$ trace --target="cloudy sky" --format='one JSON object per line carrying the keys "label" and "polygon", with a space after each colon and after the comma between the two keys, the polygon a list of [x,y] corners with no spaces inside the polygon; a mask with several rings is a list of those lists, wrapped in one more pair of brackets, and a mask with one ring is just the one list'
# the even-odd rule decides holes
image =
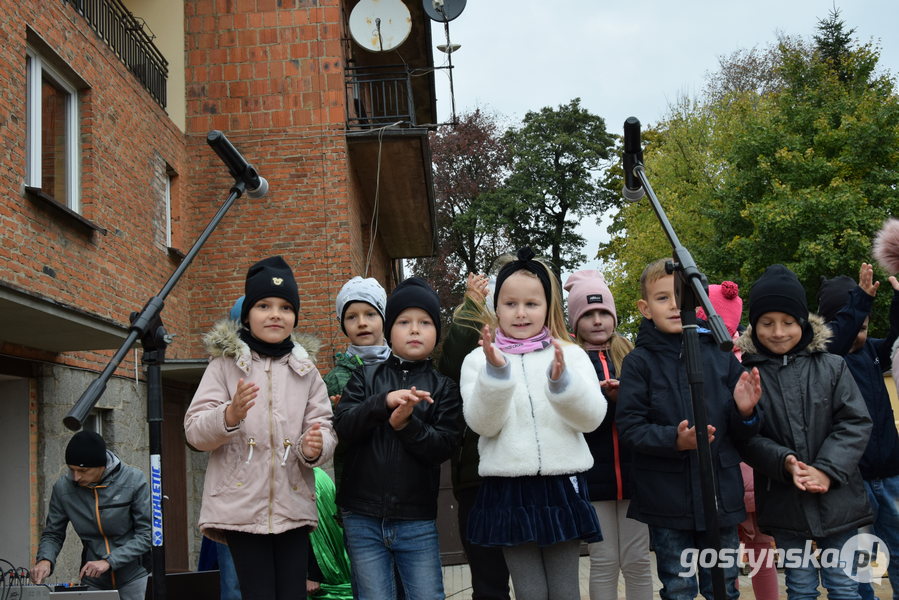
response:
{"label": "cloudy sky", "polygon": [[[586,109],[605,118],[608,130],[619,134],[626,117],[636,115],[645,126],[661,119],[675,100],[683,95],[696,96],[703,90],[706,73],[718,68],[718,59],[740,49],[763,48],[775,41],[779,32],[809,39],[816,31],[817,19],[826,18],[836,4],[847,27],[855,29],[854,37],[862,42],[873,42],[881,46],[881,68],[899,75],[899,3],[895,0],[803,0],[738,0],[731,2],[704,0],[683,0],[679,2],[640,0],[468,0],[461,15],[449,23],[450,40],[462,47],[452,55],[456,110],[458,114],[481,106],[503,116],[512,124],[518,123],[527,111],[563,104],[578,96]],[[437,71],[438,112],[442,120],[450,120],[451,108],[447,70]],[[589,226],[582,231],[589,239],[583,253],[592,258],[605,227]],[[435,44],[445,43],[444,25],[435,23],[431,29]],[[435,64],[446,57],[435,50]],[[585,267],[597,267],[597,261],[588,259]]]}

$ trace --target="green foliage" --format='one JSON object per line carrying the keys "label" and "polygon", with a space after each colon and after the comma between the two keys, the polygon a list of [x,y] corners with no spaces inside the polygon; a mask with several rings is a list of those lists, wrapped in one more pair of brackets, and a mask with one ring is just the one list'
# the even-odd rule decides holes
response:
{"label": "green foliage", "polygon": [[[828,19],[820,22],[814,46],[784,38],[763,57],[755,50],[730,57],[744,64],[724,64],[707,89],[707,96],[695,102],[681,101],[659,125],[647,132],[646,167],[650,179],[677,233],[712,283],[728,278],[737,282],[745,299],[750,285],[769,264],[782,263],[795,271],[807,289],[810,308],[818,306],[815,299],[821,276],[857,275],[861,262],[871,262],[871,240],[887,216],[899,214],[899,105],[892,76],[877,73],[878,49],[869,44],[854,45],[837,12]],[[621,269],[612,278],[620,315],[630,307],[642,267],[653,258],[670,254],[670,246],[655,233],[659,228],[644,202],[622,208],[612,225],[612,240],[600,251],[603,258],[615,261]],[[871,324],[875,334],[886,322],[883,308],[890,294],[882,294]],[[622,321],[633,317],[633,308]],[[763,71],[753,76],[753,67]]]}
{"label": "green foliage", "polygon": [[530,245],[536,252],[548,256],[558,271],[574,268],[586,258],[580,251],[585,241],[575,230],[579,218],[595,214],[602,202],[604,191],[599,182],[599,171],[609,160],[615,139],[606,129],[604,120],[581,107],[578,98],[556,108],[547,107],[526,114],[520,127],[510,128],[503,137],[511,158],[511,171],[499,193],[491,199],[493,208],[508,225],[512,246]]}

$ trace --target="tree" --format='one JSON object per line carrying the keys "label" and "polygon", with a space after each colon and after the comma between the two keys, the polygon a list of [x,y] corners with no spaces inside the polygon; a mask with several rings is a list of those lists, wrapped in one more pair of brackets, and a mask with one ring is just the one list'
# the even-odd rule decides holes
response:
{"label": "tree", "polygon": [[436,206],[437,250],[435,257],[413,260],[413,271],[429,280],[441,298],[442,306],[449,308],[459,303],[463,289],[462,280],[468,272],[487,272],[497,257],[507,249],[507,233],[496,218],[496,211],[489,208],[491,194],[501,186],[508,164],[507,154],[496,116],[478,109],[460,116],[455,127],[443,127],[430,137]]}
{"label": "tree", "polygon": [[[646,151],[647,170],[656,190],[679,235],[711,282],[733,278],[747,294],[750,285],[769,264],[782,263],[795,271],[806,288],[812,309],[821,276],[856,275],[861,261],[870,262],[871,239],[886,217],[899,212],[899,100],[890,74],[877,75],[878,48],[853,42],[836,12],[828,20],[820,21],[814,43],[782,38],[777,45],[747,61],[745,53],[731,56],[741,64],[723,64],[721,72],[713,76],[705,98],[675,108],[655,129]],[[650,243],[639,239],[652,229],[634,208],[624,207],[613,225],[613,240],[601,250],[603,257],[614,259],[623,270],[612,279],[634,286]],[[744,67],[760,68],[759,74],[746,73]],[[705,221],[707,226],[694,225],[694,215]],[[882,325],[886,319],[876,315],[872,322]]]}
{"label": "tree", "polygon": [[575,230],[577,219],[595,215],[602,205],[604,191],[599,181],[599,172],[608,163],[615,139],[606,129],[604,120],[581,107],[579,97],[556,108],[547,107],[526,114],[520,127],[510,128],[503,137],[511,162],[510,173],[501,189],[489,198],[508,229],[512,246],[530,245],[536,253],[548,255],[557,271],[574,268],[586,258],[580,252],[585,240]]}

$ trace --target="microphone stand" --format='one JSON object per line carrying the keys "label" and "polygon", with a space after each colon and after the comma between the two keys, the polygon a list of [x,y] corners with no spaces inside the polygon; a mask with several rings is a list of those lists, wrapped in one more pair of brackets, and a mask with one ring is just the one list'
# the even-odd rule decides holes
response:
{"label": "microphone stand", "polygon": [[63,424],[72,431],[80,430],[84,420],[104,392],[108,381],[139,336],[144,350],[142,361],[147,368],[147,406],[149,430],[152,513],[151,555],[152,559],[152,600],[162,600],[166,599],[165,578],[165,555],[163,537],[162,450],[163,407],[162,402],[161,366],[164,362],[166,346],[171,342],[171,336],[166,333],[160,317],[166,298],[232,205],[246,190],[246,182],[238,178],[230,190],[230,194],[187,253],[181,263],[156,296],[151,297],[141,311],[130,314],[131,325],[129,334],[102,372],[88,387],[64,419]]}
{"label": "microphone stand", "polygon": [[[640,180],[664,231],[673,249],[673,261],[666,264],[666,270],[675,275],[675,291],[680,307],[687,378],[689,384],[696,436],[700,481],[708,546],[714,550],[716,558],[720,556],[721,544],[718,514],[717,488],[707,432],[708,420],[703,391],[702,361],[699,344],[696,308],[701,305],[706,313],[712,333],[720,349],[728,352],[732,350],[733,342],[720,316],[716,313],[706,292],[706,278],[698,269],[694,260],[687,249],[681,244],[653,190],[646,176],[642,162],[636,158],[632,173]],[[723,571],[717,560],[711,568],[713,595],[716,600],[726,600],[726,592]]]}

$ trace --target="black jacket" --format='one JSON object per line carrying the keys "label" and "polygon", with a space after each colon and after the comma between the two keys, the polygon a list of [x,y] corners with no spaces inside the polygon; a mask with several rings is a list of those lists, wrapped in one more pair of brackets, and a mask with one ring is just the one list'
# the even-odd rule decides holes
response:
{"label": "black jacket", "polygon": [[[461,400],[457,384],[434,369],[430,360],[410,362],[391,356],[387,361],[357,369],[345,388],[334,415],[334,425],[341,445],[346,447],[341,483],[336,502],[344,510],[372,517],[415,520],[436,519],[441,463],[450,457],[460,441]],[[395,431],[388,421],[391,411],[387,408],[386,397],[389,392],[413,387],[431,392],[434,404],[420,403],[414,408],[411,420],[403,429]]]}
{"label": "black jacket", "polygon": [[[677,425],[685,419],[693,425],[691,396],[682,351],[682,335],[661,333],[650,320],[644,319],[640,327],[635,349],[626,356],[623,362],[616,414],[616,422],[621,439],[633,452],[633,496],[627,516],[654,526],[683,530],[701,531],[706,528],[697,454],[696,450],[682,451],[676,449]],[[746,421],[740,416],[733,398],[733,390],[743,370],[733,353],[720,351],[709,333],[700,333],[699,340],[708,422],[716,428],[715,439],[711,445],[712,463],[718,487],[718,519],[720,527],[734,526],[745,519],[744,492],[739,455],[734,445],[734,439],[752,437],[758,430],[764,414],[758,411]]]}
{"label": "black jacket", "polygon": [[[595,430],[584,435],[594,460],[594,465],[585,475],[588,487],[590,501],[603,501],[627,499],[631,498],[631,450],[620,441],[615,420],[615,405],[610,402],[610,408],[602,424]],[[616,378],[615,368],[607,352],[588,349],[587,353],[596,370],[599,382],[605,380],[600,355],[604,358],[611,378]]]}
{"label": "black jacket", "polygon": [[[751,326],[737,342],[743,353],[743,365],[758,368],[761,374],[762,396],[760,401],[765,417],[760,433],[740,445],[744,459],[754,470],[757,517],[761,529],[776,536],[780,532],[815,538],[827,536],[851,530],[871,522],[871,514],[858,465],[871,431],[871,422],[863,400],[844,360],[825,351],[829,331],[819,316],[811,315],[809,321],[814,332],[813,340],[807,347],[795,353],[777,357],[760,354],[752,340]],[[832,479],[829,491],[823,494],[799,491],[784,468],[784,460],[790,454],[826,473]]]}
{"label": "black jacket", "polygon": [[828,345],[829,352],[843,356],[867,406],[873,425],[870,439],[859,465],[862,477],[867,480],[880,479],[899,475],[899,440],[889,395],[882,374],[891,367],[890,356],[893,345],[899,335],[899,292],[894,292],[890,310],[891,328],[887,337],[882,339],[869,338],[859,350],[849,353],[858,332],[872,308],[873,298],[858,286],[849,292],[849,301],[828,324],[833,335]]}

